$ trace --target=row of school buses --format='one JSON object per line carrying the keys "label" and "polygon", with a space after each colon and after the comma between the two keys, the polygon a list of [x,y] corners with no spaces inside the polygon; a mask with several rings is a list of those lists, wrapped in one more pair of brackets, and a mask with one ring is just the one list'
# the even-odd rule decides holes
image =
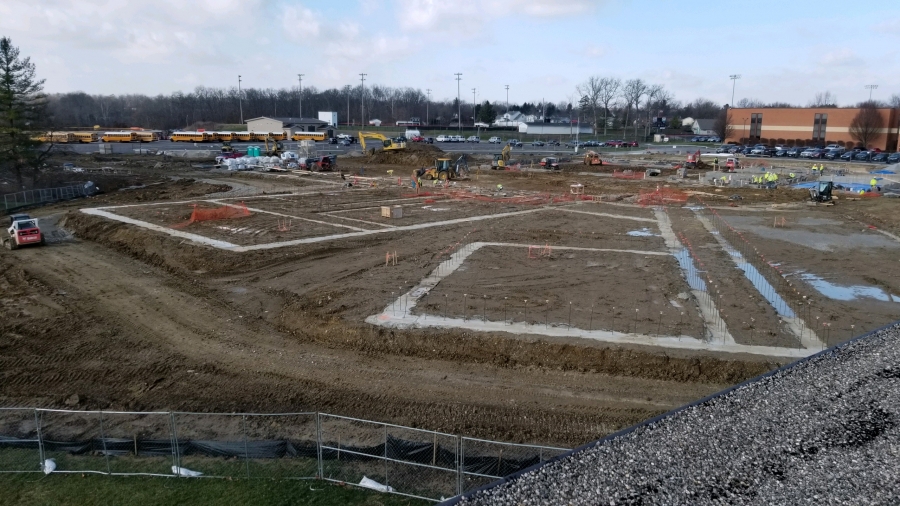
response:
{"label": "row of school buses", "polygon": [[[34,138],[42,142],[63,143],[84,143],[99,142],[110,143],[114,142],[125,143],[155,142],[164,139],[162,131],[124,131],[99,133],[95,132],[48,132]],[[171,142],[262,142],[268,140],[283,141],[288,139],[286,132],[251,132],[247,131],[231,132],[182,131],[175,131],[168,137]],[[296,132],[290,136],[290,140],[297,141],[307,140],[320,141],[327,140],[326,132]]]}

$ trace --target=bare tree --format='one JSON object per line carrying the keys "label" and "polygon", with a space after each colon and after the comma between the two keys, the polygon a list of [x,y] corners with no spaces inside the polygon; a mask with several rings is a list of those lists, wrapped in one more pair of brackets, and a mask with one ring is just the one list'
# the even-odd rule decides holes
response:
{"label": "bare tree", "polygon": [[611,107],[617,98],[622,84],[621,80],[617,78],[603,78],[601,84],[600,92],[598,96],[598,101],[603,107],[603,130],[604,136],[607,134],[608,118]]}
{"label": "bare tree", "polygon": [[[640,79],[631,79],[626,81],[621,93],[621,97],[624,103],[626,114],[624,128],[627,130],[629,113],[631,108],[635,107],[635,116],[637,116],[638,110],[642,97],[647,93],[648,87],[646,83]],[[637,125],[636,122],[634,126],[635,138]]]}
{"label": "bare tree", "polygon": [[581,97],[580,102],[588,106],[593,114],[593,124],[596,129],[597,123],[597,111],[599,104],[599,97],[601,92],[603,79],[598,76],[591,76],[583,83],[577,86],[576,89],[580,96]]}
{"label": "bare tree", "polygon": [[762,101],[758,99],[753,99],[743,98],[737,102],[737,108],[758,108],[765,107],[765,105]]}
{"label": "bare tree", "polygon": [[863,148],[868,148],[870,143],[873,142],[882,135],[881,131],[884,127],[884,121],[874,102],[867,102],[862,105],[858,113],[851,122],[849,132],[852,138],[862,144]]}
{"label": "bare tree", "polygon": [[713,129],[723,142],[734,135],[734,128],[731,114],[727,108],[725,108],[718,115],[714,124]]}
{"label": "bare tree", "polygon": [[891,108],[900,108],[900,94],[893,94],[889,100],[889,104]]}
{"label": "bare tree", "polygon": [[647,123],[645,127],[645,136],[649,134],[649,126],[652,120],[653,106],[658,99],[659,95],[665,91],[662,85],[652,85],[648,87],[646,94],[646,101]]}
{"label": "bare tree", "polygon": [[809,102],[808,107],[837,107],[837,101],[836,97],[831,92],[826,90],[825,92],[816,92],[814,99]]}

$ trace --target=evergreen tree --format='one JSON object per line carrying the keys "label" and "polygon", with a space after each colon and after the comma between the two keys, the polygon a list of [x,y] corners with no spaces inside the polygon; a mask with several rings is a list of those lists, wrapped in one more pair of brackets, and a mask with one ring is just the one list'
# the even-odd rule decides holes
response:
{"label": "evergreen tree", "polygon": [[44,80],[36,80],[35,75],[35,67],[28,57],[22,59],[18,48],[14,46],[9,38],[4,37],[0,39],[0,168],[5,172],[11,171],[15,176],[18,187],[22,188],[26,174],[30,175],[33,181],[37,169],[49,153],[49,148],[42,151],[40,147],[41,143],[32,139],[34,131],[39,128],[44,119],[45,105],[45,96],[42,92]]}

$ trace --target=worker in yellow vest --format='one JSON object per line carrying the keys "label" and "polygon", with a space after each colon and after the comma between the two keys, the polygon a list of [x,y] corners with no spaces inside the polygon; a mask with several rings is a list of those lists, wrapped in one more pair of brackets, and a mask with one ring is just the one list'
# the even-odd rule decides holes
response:
{"label": "worker in yellow vest", "polygon": [[874,192],[876,191],[877,185],[877,179],[873,177],[870,181],[871,191]]}

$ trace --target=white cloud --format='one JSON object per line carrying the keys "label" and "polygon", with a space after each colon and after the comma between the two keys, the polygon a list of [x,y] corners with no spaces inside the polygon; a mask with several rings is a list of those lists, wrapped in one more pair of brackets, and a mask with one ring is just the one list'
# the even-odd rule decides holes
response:
{"label": "white cloud", "polygon": [[295,6],[288,6],[281,15],[284,32],[287,37],[293,40],[307,40],[311,37],[315,37],[319,35],[321,30],[321,25],[320,16],[308,8]]}
{"label": "white cloud", "polygon": [[852,51],[849,49],[841,49],[832,51],[825,53],[819,60],[819,64],[827,66],[851,66],[858,65],[862,63],[861,59]]}
{"label": "white cloud", "polygon": [[406,0],[397,2],[400,27],[408,31],[419,31],[426,35],[436,33],[470,36],[486,33],[491,25],[501,27],[509,24],[510,20],[518,16],[545,18],[574,15],[583,13],[597,7],[598,3],[587,0],[570,0],[566,2],[558,0],[447,0]]}

